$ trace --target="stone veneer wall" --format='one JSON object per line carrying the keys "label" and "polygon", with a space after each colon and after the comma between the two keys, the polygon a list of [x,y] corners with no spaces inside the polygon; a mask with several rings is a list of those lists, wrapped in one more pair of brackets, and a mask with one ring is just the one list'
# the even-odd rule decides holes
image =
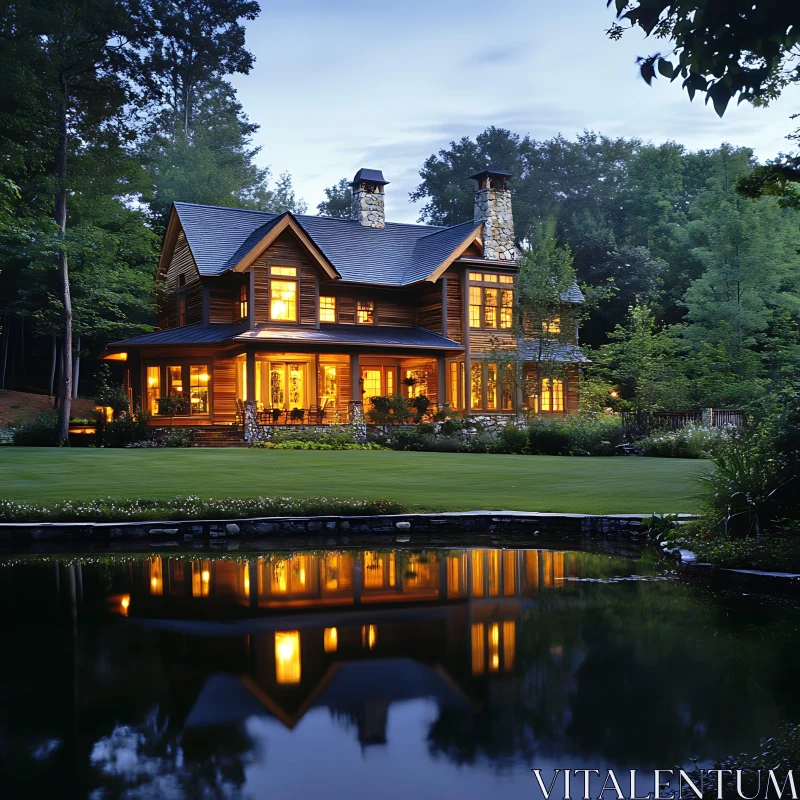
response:
{"label": "stone veneer wall", "polygon": [[256,403],[248,400],[245,404],[244,425],[244,440],[248,442],[264,442],[271,441],[276,429],[287,430],[298,433],[320,433],[331,432],[337,428],[349,429],[353,433],[356,443],[363,443],[367,441],[366,426],[360,401],[352,403],[349,412],[350,422],[339,426],[332,425],[296,424],[285,426],[262,425],[258,421]]}
{"label": "stone veneer wall", "polygon": [[359,222],[362,226],[381,229],[385,227],[385,217],[384,196],[383,192],[367,190],[366,185],[362,183],[357,190],[354,186],[351,207],[351,219]]}
{"label": "stone veneer wall", "polygon": [[511,191],[489,188],[476,191],[474,217],[476,223],[484,222],[483,242],[484,257],[488,259],[506,261],[514,261],[518,255],[515,243],[511,196]]}

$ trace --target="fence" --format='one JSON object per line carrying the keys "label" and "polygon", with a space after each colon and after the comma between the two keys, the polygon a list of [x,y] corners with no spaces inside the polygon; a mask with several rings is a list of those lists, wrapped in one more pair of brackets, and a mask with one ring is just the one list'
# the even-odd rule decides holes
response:
{"label": "fence", "polygon": [[742,427],[745,423],[746,417],[744,411],[721,409],[706,408],[695,411],[659,412],[649,412],[640,410],[633,412],[622,412],[621,417],[625,437],[627,441],[648,436],[655,431],[677,431],[690,424],[700,425],[711,428],[734,427]]}

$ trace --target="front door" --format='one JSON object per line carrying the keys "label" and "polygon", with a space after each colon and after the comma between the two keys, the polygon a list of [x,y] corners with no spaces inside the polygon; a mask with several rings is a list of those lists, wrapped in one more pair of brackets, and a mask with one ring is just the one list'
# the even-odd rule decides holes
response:
{"label": "front door", "polygon": [[307,365],[302,363],[293,363],[271,362],[270,367],[269,398],[272,409],[284,409],[307,408],[306,397],[306,371]]}

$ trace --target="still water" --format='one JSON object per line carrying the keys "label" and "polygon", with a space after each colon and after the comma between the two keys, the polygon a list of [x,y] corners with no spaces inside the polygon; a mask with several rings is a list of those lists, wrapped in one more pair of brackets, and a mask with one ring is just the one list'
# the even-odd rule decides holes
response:
{"label": "still water", "polygon": [[736,592],[720,594],[682,584],[645,552],[626,555],[542,549],[453,549],[417,551],[334,550],[288,553],[170,554],[5,559],[0,570],[0,599],[4,613],[0,667],[0,758],[2,797],[293,798],[539,798],[530,768],[654,769],[707,761],[752,750],[782,722],[800,720],[800,693],[796,673],[800,612]]}

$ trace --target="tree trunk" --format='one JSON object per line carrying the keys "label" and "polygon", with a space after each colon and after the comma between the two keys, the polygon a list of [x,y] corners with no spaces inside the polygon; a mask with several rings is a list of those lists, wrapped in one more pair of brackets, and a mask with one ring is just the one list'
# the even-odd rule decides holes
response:
{"label": "tree trunk", "polygon": [[80,370],[80,358],[81,338],[78,334],[73,364],[72,399],[78,399],[78,389]]}
{"label": "tree trunk", "polygon": [[0,377],[0,388],[5,388],[5,380],[8,354],[9,340],[9,314],[7,310],[4,315],[3,332],[3,353],[2,374]]}
{"label": "tree trunk", "polygon": [[54,396],[57,352],[57,338],[55,334],[53,334],[52,339],[51,366],[49,388],[49,396]]}
{"label": "tree trunk", "polygon": [[55,216],[55,220],[60,230],[58,260],[60,279],[61,300],[64,313],[63,324],[62,367],[60,379],[60,400],[58,426],[58,440],[61,445],[69,445],[69,424],[72,394],[72,311],[66,243],[67,211],[67,198],[66,175],[68,124],[67,116],[68,88],[66,81],[62,78],[61,83],[61,96],[59,108],[59,138],[57,160],[57,173],[58,177]]}

